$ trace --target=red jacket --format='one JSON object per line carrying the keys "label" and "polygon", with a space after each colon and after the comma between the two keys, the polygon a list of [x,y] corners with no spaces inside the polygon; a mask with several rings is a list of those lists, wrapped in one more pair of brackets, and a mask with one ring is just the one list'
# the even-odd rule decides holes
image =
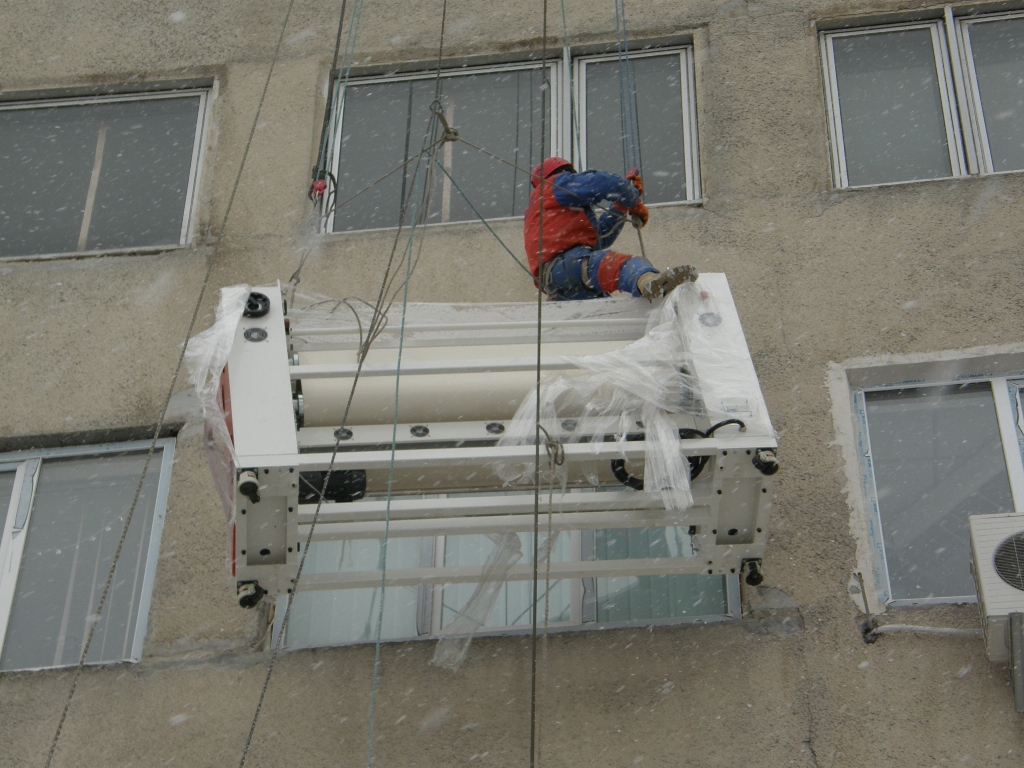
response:
{"label": "red jacket", "polygon": [[[535,188],[530,197],[524,220],[524,241],[531,273],[537,278],[540,263],[545,263],[567,250],[577,246],[608,248],[617,236],[625,220],[624,212],[638,202],[639,196],[632,183],[615,174],[596,171],[588,171],[581,173],[564,172],[544,181],[543,222],[543,250],[541,254],[541,207],[538,200],[540,187]],[[613,210],[597,217],[593,209],[594,204],[609,201]]]}

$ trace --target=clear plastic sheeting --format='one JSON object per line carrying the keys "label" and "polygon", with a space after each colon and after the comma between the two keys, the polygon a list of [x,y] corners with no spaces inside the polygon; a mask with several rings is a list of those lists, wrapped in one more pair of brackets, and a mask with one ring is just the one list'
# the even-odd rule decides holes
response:
{"label": "clear plastic sheeting", "polygon": [[[565,443],[588,441],[594,448],[603,437],[602,430],[610,431],[620,444],[643,437],[646,441],[644,492],[658,492],[667,510],[683,510],[692,505],[689,463],[681,453],[678,417],[685,416],[708,425],[726,419],[739,418],[753,434],[773,434],[763,406],[741,328],[733,320],[735,311],[725,312],[703,279],[680,287],[650,313],[646,335],[626,346],[606,354],[569,358],[574,365],[590,373],[583,375],[548,377],[540,386],[540,425],[552,439]],[[502,446],[532,445],[535,439],[536,390],[525,398],[498,444]],[[495,464],[494,469],[506,484],[533,483],[533,462]]]}
{"label": "clear plastic sheeting", "polygon": [[207,457],[216,488],[229,523],[233,516],[235,455],[229,422],[230,413],[226,413],[220,400],[221,380],[250,291],[248,284],[222,287],[214,324],[189,340],[185,355],[191,382],[195,388],[203,408]]}
{"label": "clear plastic sheeting", "polygon": [[487,537],[495,543],[484,567],[482,580],[464,607],[442,632],[431,663],[450,670],[457,670],[465,660],[473,634],[486,623],[510,568],[523,556],[519,535],[508,532]]}

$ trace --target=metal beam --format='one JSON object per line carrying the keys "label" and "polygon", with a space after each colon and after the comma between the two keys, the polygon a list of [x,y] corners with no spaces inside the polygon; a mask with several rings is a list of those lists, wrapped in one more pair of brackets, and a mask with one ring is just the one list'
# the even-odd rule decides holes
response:
{"label": "metal beam", "polygon": [[[552,562],[549,571],[546,564],[541,565],[540,572],[554,580],[572,578],[609,577],[652,575],[666,575],[708,573],[708,561],[699,555],[694,557],[595,561]],[[466,567],[391,569],[384,573],[384,586],[417,586],[423,584],[477,583],[484,579],[484,566]],[[381,571],[353,571],[349,572],[303,574],[300,592],[360,588],[379,588],[382,578]],[[510,568],[503,581],[532,581],[534,573],[532,563],[517,563]]]}
{"label": "metal beam", "polygon": [[[424,467],[442,467],[460,464],[481,465],[497,462],[533,462],[535,450],[533,445],[493,446],[461,448],[400,449],[394,452],[395,468]],[[734,437],[685,440],[680,441],[680,453],[684,456],[718,455],[725,451],[753,450],[775,446],[775,439],[767,436],[747,436],[742,434]],[[571,461],[608,460],[621,457],[628,459],[642,459],[646,450],[646,441],[630,441],[625,443],[613,442],[570,444],[564,445],[565,457]],[[239,466],[253,466],[263,468],[300,466],[304,470],[325,470],[332,465],[332,453],[316,453],[239,456]],[[333,461],[333,469],[387,469],[392,463],[392,450],[338,452]]]}
{"label": "metal beam", "polygon": [[[553,513],[551,520],[551,530],[558,531],[682,526],[708,523],[709,511],[708,507],[691,507],[683,512],[674,514],[661,510],[611,512]],[[504,515],[414,518],[389,521],[388,537],[422,537],[444,535],[465,535],[502,533],[508,531],[525,532],[533,529],[533,515]],[[313,541],[329,541],[359,539],[380,539],[384,537],[385,524],[382,520],[355,522],[325,522],[319,519],[314,530]],[[299,539],[305,541],[310,524],[299,523]],[[541,528],[546,531],[548,526],[546,509],[541,511]]]}

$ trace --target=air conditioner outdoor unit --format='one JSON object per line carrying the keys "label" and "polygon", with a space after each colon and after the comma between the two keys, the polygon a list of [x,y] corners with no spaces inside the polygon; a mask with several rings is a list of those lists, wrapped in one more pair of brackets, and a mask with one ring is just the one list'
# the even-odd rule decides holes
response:
{"label": "air conditioner outdoor unit", "polygon": [[1024,712],[1024,516],[1016,514],[999,515],[976,515],[969,518],[971,541],[971,569],[976,583],[988,659],[992,662],[1009,662],[1017,712]]}

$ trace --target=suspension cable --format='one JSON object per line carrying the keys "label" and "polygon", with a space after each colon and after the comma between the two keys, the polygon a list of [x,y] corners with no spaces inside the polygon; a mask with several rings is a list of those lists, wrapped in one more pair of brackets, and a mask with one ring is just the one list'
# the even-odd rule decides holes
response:
{"label": "suspension cable", "polygon": [[[535,441],[532,594],[531,617],[531,677],[530,700],[530,744],[529,767],[535,768],[537,755],[537,676],[538,598],[539,573],[538,568],[539,545],[541,474],[540,468],[541,396],[543,288],[542,281],[537,279],[537,342],[535,392]],[[546,153],[547,111],[543,104],[545,97],[551,104],[550,83],[547,67],[547,0],[542,0],[542,55],[541,60],[543,76],[542,93],[540,152],[542,164]],[[539,206],[538,259],[543,254],[545,177],[541,172],[537,191]],[[538,279],[540,275],[540,265],[538,265]]]}
{"label": "suspension cable", "polygon": [[[183,343],[162,410],[154,431],[131,505],[126,516],[120,537],[103,590],[91,623],[53,739],[45,763],[46,768],[51,765],[97,626],[112,585],[117,565],[122,552],[129,528],[137,508],[145,478],[152,460],[167,414],[183,363],[187,344]],[[260,98],[234,183],[221,221],[218,243],[210,257],[185,337],[186,342],[191,337],[202,306],[219,250],[219,246],[225,236],[225,228],[231,211],[275,67],[279,57],[285,34],[295,0],[290,0]]]}
{"label": "suspension cable", "polygon": [[506,252],[515,262],[528,276],[532,277],[527,267],[522,263],[494,230],[487,221],[452,177],[450,173],[444,168],[443,164],[438,163],[437,166],[448,179],[454,188],[471,209],[480,221],[494,237]]}

